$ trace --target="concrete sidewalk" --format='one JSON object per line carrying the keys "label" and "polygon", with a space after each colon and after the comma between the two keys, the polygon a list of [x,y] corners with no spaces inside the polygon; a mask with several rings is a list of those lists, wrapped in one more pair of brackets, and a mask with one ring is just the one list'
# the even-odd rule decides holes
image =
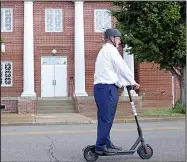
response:
{"label": "concrete sidewalk", "polygon": [[[92,124],[97,123],[96,117],[94,113],[92,116],[86,116],[81,114],[71,113],[64,113],[44,114],[35,114],[37,115],[31,114],[24,114],[6,113],[1,113],[1,125],[24,125],[39,124],[64,124]],[[173,120],[184,120],[185,118],[185,116],[178,116],[172,117],[170,116],[166,117],[162,116],[158,117],[151,117],[141,116],[141,115],[138,117],[139,121],[154,121]],[[115,118],[115,123],[135,122],[134,117],[131,115],[127,116],[123,116],[119,117],[119,116]]]}
{"label": "concrete sidewalk", "polygon": [[1,125],[6,125],[11,124],[9,125],[20,124],[18,125],[27,124],[87,124],[92,123],[92,119],[89,118],[83,115],[74,113],[63,113],[45,114],[35,114],[37,115],[31,114],[23,114],[5,113],[1,113]]}

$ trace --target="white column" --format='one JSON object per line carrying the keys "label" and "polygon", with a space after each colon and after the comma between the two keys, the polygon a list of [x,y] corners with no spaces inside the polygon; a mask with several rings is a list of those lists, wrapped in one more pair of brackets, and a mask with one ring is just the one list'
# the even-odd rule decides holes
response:
{"label": "white column", "polygon": [[76,2],[75,3],[75,37],[74,41],[75,47],[75,83],[75,95],[78,96],[88,96],[88,95],[85,90],[85,62],[84,37],[84,22],[83,7],[83,3],[82,1],[78,1]]}
{"label": "white column", "polygon": [[[126,62],[129,68],[133,74],[134,77],[134,55],[132,54],[133,55],[129,55],[128,49],[131,48],[126,46],[125,47],[123,50],[123,58]],[[127,92],[126,88],[124,88],[124,92],[120,95],[123,96],[128,96],[128,92]],[[132,90],[131,93],[133,93],[133,96],[138,96],[134,90]]]}
{"label": "white column", "polygon": [[175,100],[175,79],[173,75],[172,76],[172,105],[174,108]]}
{"label": "white column", "polygon": [[24,85],[23,92],[21,96],[36,96],[36,94],[34,91],[34,51],[33,34],[33,2],[31,1],[24,1],[24,57],[24,67],[23,65],[24,73]]}

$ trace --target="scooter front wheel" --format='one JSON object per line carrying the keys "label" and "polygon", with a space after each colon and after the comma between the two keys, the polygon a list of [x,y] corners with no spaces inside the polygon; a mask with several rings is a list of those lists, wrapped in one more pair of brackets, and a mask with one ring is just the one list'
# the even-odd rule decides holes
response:
{"label": "scooter front wheel", "polygon": [[150,159],[151,158],[153,154],[153,150],[151,146],[148,144],[146,144],[146,148],[142,145],[140,145],[137,151],[137,152],[142,159]]}
{"label": "scooter front wheel", "polygon": [[98,155],[96,154],[95,153],[95,145],[90,145],[92,146],[87,146],[84,150],[84,157],[87,161],[92,162],[96,161],[98,159]]}

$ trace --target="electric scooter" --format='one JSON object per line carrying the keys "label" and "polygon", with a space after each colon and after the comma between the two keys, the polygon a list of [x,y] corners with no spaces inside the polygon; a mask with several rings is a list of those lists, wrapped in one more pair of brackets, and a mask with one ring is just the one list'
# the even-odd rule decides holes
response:
{"label": "electric scooter", "polygon": [[[137,115],[136,108],[131,95],[130,91],[134,89],[134,87],[132,86],[126,86],[128,93],[131,105],[132,111],[134,115],[135,120],[137,125],[138,134],[139,136],[138,138],[130,149],[131,150],[125,150],[116,152],[115,154],[109,155],[103,154],[99,154],[95,153],[95,145],[90,145],[86,146],[83,150],[83,154],[85,159],[90,162],[93,162],[97,160],[99,156],[105,156],[122,155],[133,155],[137,150],[138,155],[143,159],[150,159],[153,155],[153,151],[152,147],[148,144],[146,144],[144,139],[142,131],[138,121]],[[138,144],[140,146],[137,148]]]}

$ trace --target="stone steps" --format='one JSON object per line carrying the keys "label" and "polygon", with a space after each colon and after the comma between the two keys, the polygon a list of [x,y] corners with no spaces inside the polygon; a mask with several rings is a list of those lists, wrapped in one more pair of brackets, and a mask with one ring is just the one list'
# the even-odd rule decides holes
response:
{"label": "stone steps", "polygon": [[65,98],[39,98],[37,101],[37,113],[41,113],[39,114],[46,113],[75,113],[76,111],[75,103],[74,102],[72,98],[68,97],[63,97]]}
{"label": "stone steps", "polygon": [[40,106],[47,106],[51,105],[56,106],[72,106],[75,104],[72,102],[65,102],[67,101],[59,102],[47,101],[43,101],[41,102],[37,102],[37,105]]}

